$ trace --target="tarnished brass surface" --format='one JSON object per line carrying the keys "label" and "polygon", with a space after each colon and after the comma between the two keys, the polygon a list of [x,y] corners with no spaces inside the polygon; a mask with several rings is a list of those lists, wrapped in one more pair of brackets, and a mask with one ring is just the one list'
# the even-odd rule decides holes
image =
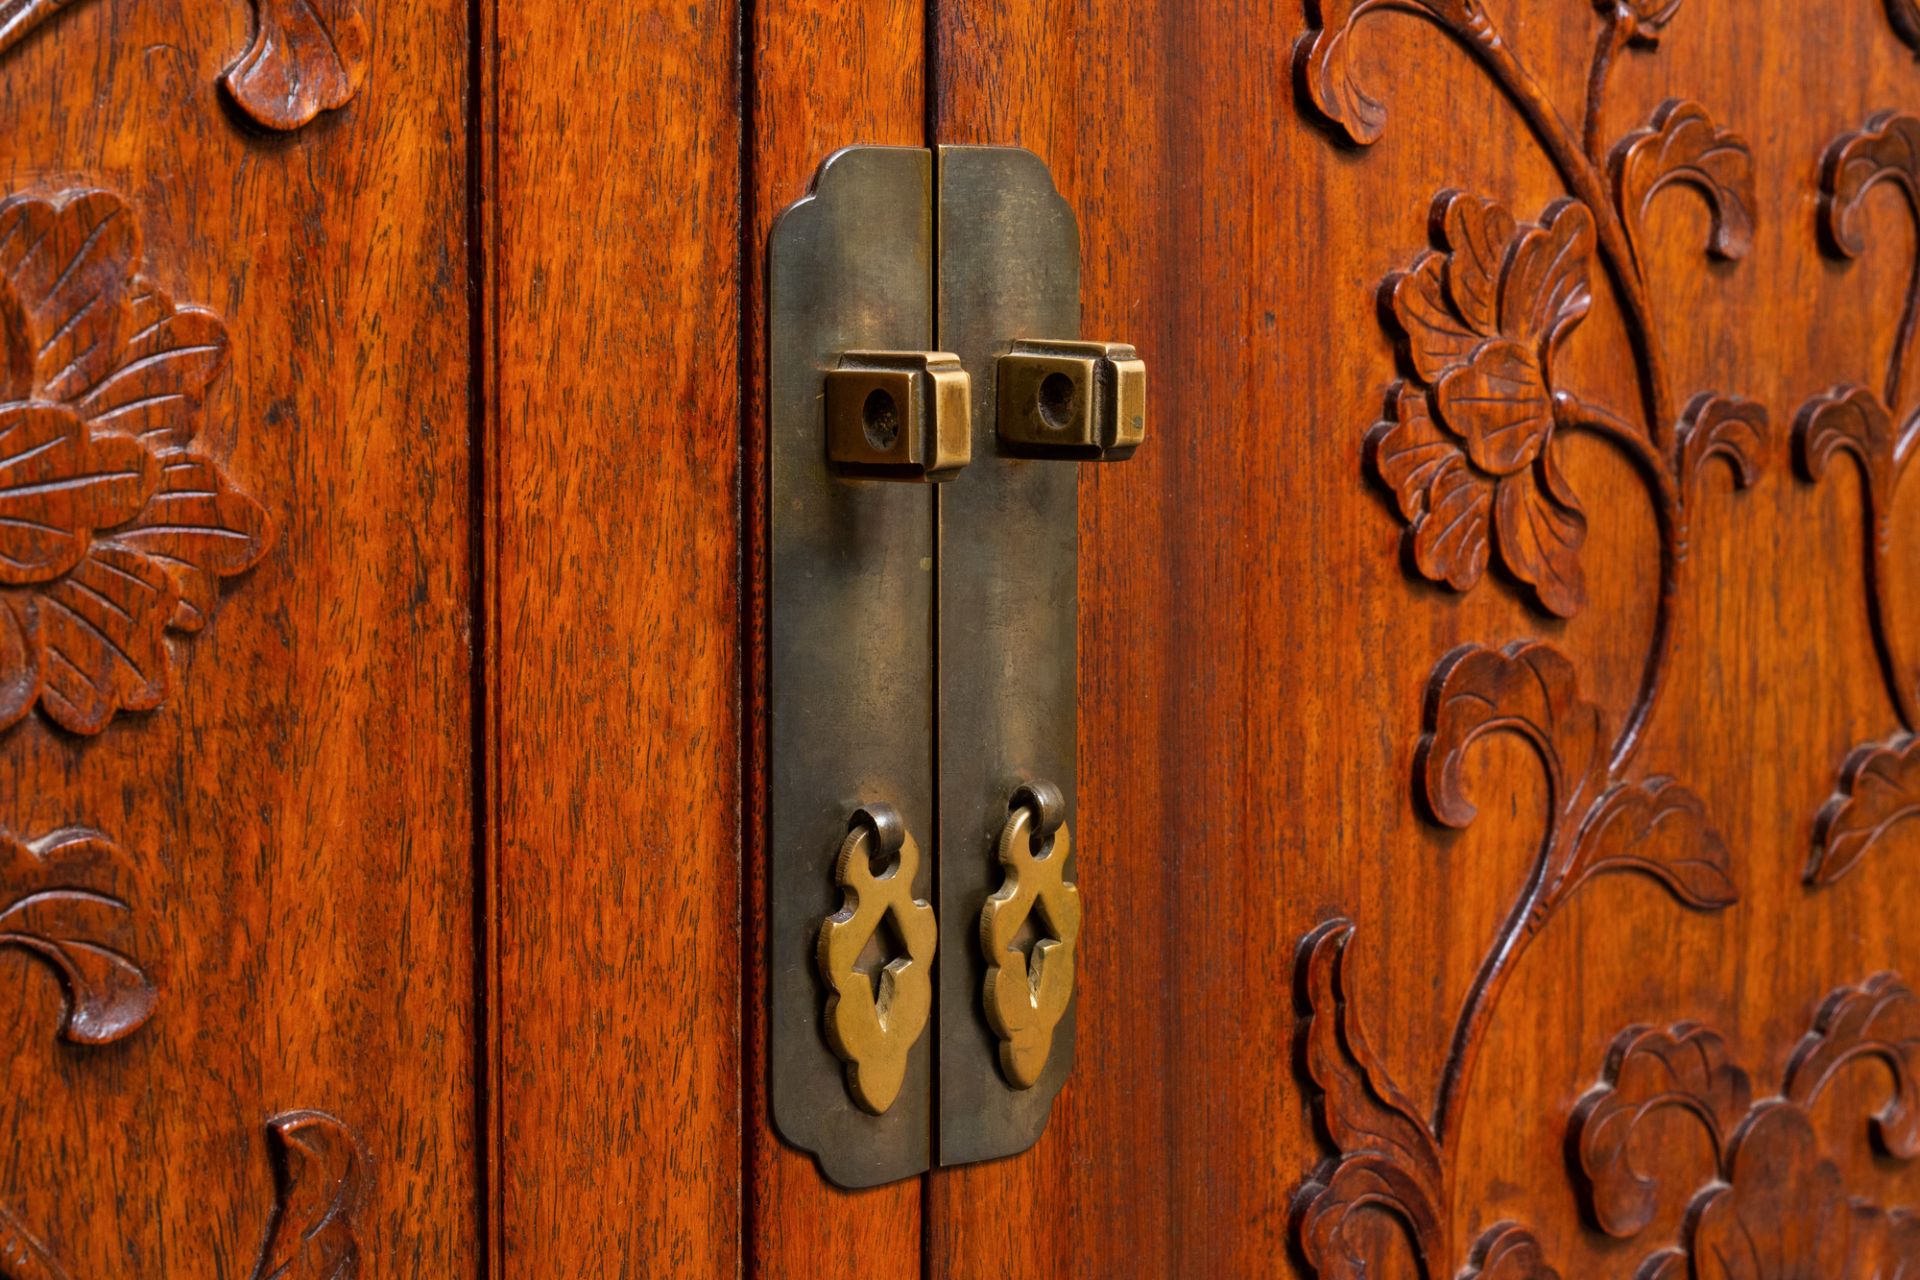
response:
{"label": "tarnished brass surface", "polygon": [[[914,1175],[930,1164],[930,1036],[909,1048],[893,1105],[877,1116],[854,1101],[823,1020],[829,994],[815,960],[820,923],[842,905],[835,871],[850,814],[864,806],[891,805],[907,831],[933,831],[933,486],[848,476],[831,465],[826,438],[825,381],[845,351],[932,351],[932,163],[925,150],[859,147],[837,152],[822,165],[810,194],[783,213],[771,236],[768,273],[769,409],[768,815],[769,1083],[774,1124],[785,1139],[814,1154],[827,1178],[846,1187],[868,1186]],[[932,898],[930,870],[924,866],[901,871],[916,897]]]}
{"label": "tarnished brass surface", "polygon": [[[865,1111],[877,1115],[886,1112],[896,1100],[906,1073],[908,1055],[926,1028],[932,1005],[931,967],[936,947],[936,922],[931,904],[914,896],[912,887],[920,865],[920,849],[890,806],[874,805],[856,814],[837,857],[835,881],[844,892],[842,907],[821,924],[815,957],[828,991],[824,1025],[829,1044],[845,1063],[848,1092]],[[880,954],[875,973],[861,966],[861,960],[871,946]],[[892,864],[879,871],[873,861],[877,852]],[[905,954],[887,955],[895,942]]]}
{"label": "tarnished brass surface", "polygon": [[[989,1023],[1000,1038],[999,1059],[1004,1076],[1015,1088],[1029,1089],[1040,1080],[1050,1053],[1055,1029],[1072,999],[1075,976],[1074,952],[1082,921],[1078,888],[1063,875],[1071,847],[1070,831],[1061,818],[1059,793],[1044,782],[1017,794],[995,850],[1007,878],[982,911],[978,932],[987,961],[982,1000]],[[1028,951],[1019,947],[1024,931],[1036,916],[1039,927]]]}
{"label": "tarnished brass surface", "polygon": [[[1052,1028],[1051,1049],[1032,1087],[1015,1088],[1001,1068],[1001,1042],[981,1002],[988,964],[978,941],[979,913],[1005,878],[996,850],[1012,796],[1021,785],[1049,780],[1058,788],[1060,816],[1070,822],[1075,804],[1078,594],[1077,465],[1069,460],[1014,456],[1000,445],[996,429],[998,365],[1020,336],[1070,341],[1079,335],[1079,247],[1076,220],[1039,159],[1025,150],[992,147],[938,148],[938,323],[934,345],[957,355],[972,377],[973,457],[963,474],[937,490],[940,517],[939,604],[939,822],[935,900],[946,935],[938,976],[938,1161],[951,1165],[1015,1154],[1036,1142],[1074,1059],[1073,1002]],[[1062,878],[1074,879],[1075,853],[1060,854]]]}
{"label": "tarnished brass surface", "polygon": [[945,481],[968,463],[971,452],[969,378],[955,356],[936,352],[857,352],[844,354],[825,380],[828,450],[831,461],[843,474],[912,480]]}
{"label": "tarnished brass surface", "polygon": [[1115,343],[1019,340],[998,360],[998,437],[1002,447],[1025,456],[1118,460],[1128,458],[1144,440],[1146,428],[1146,369],[1133,346]]}

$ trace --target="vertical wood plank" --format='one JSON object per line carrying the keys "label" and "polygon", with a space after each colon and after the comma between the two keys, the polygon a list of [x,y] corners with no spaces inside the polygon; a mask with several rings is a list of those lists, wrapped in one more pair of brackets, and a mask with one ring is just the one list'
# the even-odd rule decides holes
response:
{"label": "vertical wood plank", "polygon": [[[854,143],[924,146],[924,7],[909,0],[765,0],[752,6],[749,106],[750,212],[745,246],[747,399],[744,417],[750,485],[748,523],[754,540],[746,581],[763,584],[766,485],[764,284],[766,239],[779,210],[804,194],[815,167],[834,150]],[[770,1124],[765,1073],[767,1031],[764,842],[764,778],[764,718],[755,721],[748,765],[747,934],[752,946],[747,1002],[750,1045],[747,1062],[749,1241],[749,1276],[899,1280],[921,1273],[921,1185],[913,1181],[851,1194],[827,1185],[810,1157],[783,1144]],[[755,716],[764,711],[764,654],[751,648],[745,670]],[[751,633],[755,645],[764,634],[764,598],[754,597]]]}
{"label": "vertical wood plank", "polygon": [[494,878],[495,1274],[520,1275],[731,1277],[739,1271],[739,609],[739,104],[736,6],[665,0],[604,0],[562,8],[491,4],[482,107],[495,130],[486,190],[492,260],[486,311],[493,369],[481,457],[486,503],[489,846]]}

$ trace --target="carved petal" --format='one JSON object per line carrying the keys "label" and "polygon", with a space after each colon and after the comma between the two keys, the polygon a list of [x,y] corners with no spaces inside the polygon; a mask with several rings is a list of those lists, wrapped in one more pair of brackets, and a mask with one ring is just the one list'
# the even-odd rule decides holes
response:
{"label": "carved petal", "polygon": [[1562,199],[1549,206],[1540,225],[1525,228],[1508,258],[1501,285],[1501,331],[1507,336],[1543,351],[1586,315],[1591,305],[1589,274],[1597,237],[1591,213],[1582,202]]}
{"label": "carved petal", "polygon": [[19,199],[0,207],[0,313],[5,316],[8,357],[7,399],[69,399],[102,378],[118,358],[124,328],[127,286],[141,249],[133,217],[117,195],[90,190],[57,205],[41,199]]}
{"label": "carved petal", "polygon": [[0,593],[0,731],[11,727],[29,711],[39,696],[41,685],[41,646],[35,613],[25,600],[13,600]]}
{"label": "carved petal", "polygon": [[1476,1244],[1469,1266],[1459,1280],[1560,1280],[1559,1273],[1546,1262],[1540,1243],[1531,1233],[1513,1223],[1500,1223],[1486,1231]]}
{"label": "carved petal", "polygon": [[1657,110],[1650,125],[1628,134],[1615,148],[1610,161],[1620,215],[1637,238],[1647,207],[1658,192],[1675,183],[1695,187],[1706,200],[1714,217],[1709,252],[1724,259],[1741,259],[1751,248],[1755,199],[1751,154],[1745,141],[1736,134],[1718,129],[1703,107],[1691,102],[1670,99]]}
{"label": "carved petal", "polygon": [[1865,1056],[1879,1060],[1892,1075],[1893,1089],[1889,1100],[1872,1120],[1871,1131],[1879,1149],[1901,1160],[1920,1156],[1920,1099],[1915,1096],[1915,1074],[1920,1065],[1920,1001],[1896,974],[1882,973],[1855,987],[1842,988],[1828,997],[1818,1014],[1814,1028],[1797,1049],[1787,1072],[1787,1098],[1810,1108],[1830,1080],[1845,1065]]}
{"label": "carved petal", "polygon": [[1809,884],[1833,884],[1843,877],[1893,828],[1920,815],[1920,736],[1902,735],[1884,744],[1869,744],[1854,751],[1842,769],[1838,791],[1823,808],[1815,824],[1813,856],[1804,877]]}
{"label": "carved petal", "polygon": [[1499,331],[1499,277],[1508,249],[1519,232],[1514,218],[1501,204],[1465,193],[1451,192],[1442,196],[1435,213],[1442,241],[1450,251],[1447,267],[1448,294],[1458,314],[1482,337],[1494,337]]}
{"label": "carved petal", "polygon": [[1487,564],[1493,485],[1473,470],[1455,439],[1431,419],[1426,393],[1403,385],[1395,393],[1396,420],[1379,422],[1368,437],[1370,459],[1377,473],[1394,491],[1402,513],[1411,524],[1411,547],[1416,567],[1423,576],[1464,592],[1479,581]]}
{"label": "carved petal", "polygon": [[1520,734],[1534,745],[1548,771],[1558,812],[1582,814],[1607,775],[1607,740],[1603,712],[1580,698],[1573,667],[1564,656],[1543,642],[1518,642],[1502,652],[1470,645],[1452,652],[1437,669],[1428,695],[1427,730],[1417,753],[1417,773],[1425,801],[1439,821],[1456,828],[1469,825],[1477,812],[1465,796],[1461,772],[1466,751],[1484,734],[1506,731]]}
{"label": "carved petal", "polygon": [[269,1135],[274,1154],[278,1200],[253,1280],[351,1280],[359,1274],[361,1258],[353,1221],[368,1187],[367,1160],[352,1132],[337,1118],[317,1110],[281,1114],[269,1122]]}
{"label": "carved petal", "polygon": [[199,308],[177,308],[166,294],[152,289],[131,301],[127,341],[114,370],[75,403],[76,410],[95,425],[145,439],[155,445],[183,445],[193,437],[199,396],[224,365],[228,344],[224,324],[210,312]]}
{"label": "carved petal", "polygon": [[1727,1171],[1729,1185],[1708,1190],[1691,1211],[1690,1251],[1696,1280],[1802,1280],[1843,1274],[1849,1225],[1840,1175],[1835,1167],[1820,1156],[1816,1136],[1803,1111],[1789,1103],[1769,1103],[1757,1109],[1736,1138]]}
{"label": "carved petal", "polygon": [[159,489],[131,525],[114,533],[112,543],[145,554],[165,569],[179,598],[171,626],[182,631],[199,631],[217,601],[219,579],[241,573],[259,561],[271,539],[270,519],[254,499],[231,488],[217,466],[208,460],[184,453],[169,453],[162,460]]}
{"label": "carved petal", "polygon": [[27,949],[55,968],[69,1000],[60,1032],[75,1043],[103,1044],[125,1037],[145,1022],[154,1010],[156,994],[146,975],[126,952],[134,922],[131,906],[112,890],[123,871],[119,849],[95,832],[73,829],[55,832],[29,845],[0,832],[0,936],[0,944]]}
{"label": "carved petal", "polygon": [[132,518],[158,483],[158,469],[152,457],[132,438],[107,434],[90,438],[87,426],[61,406],[18,402],[0,407],[0,584],[17,585],[52,581],[84,558],[94,530],[119,524]]}
{"label": "carved petal", "polygon": [[1559,617],[1570,617],[1578,613],[1585,603],[1584,573],[1577,555],[1586,535],[1586,518],[1556,473],[1550,453],[1542,453],[1535,467],[1499,480],[1494,528],[1502,559],[1515,576],[1533,586],[1539,605]]}
{"label": "carved petal", "polygon": [[1704,392],[1689,403],[1679,428],[1683,481],[1690,486],[1710,459],[1721,458],[1732,468],[1737,486],[1746,489],[1757,482],[1762,472],[1765,458],[1772,446],[1772,430],[1766,407],[1756,402]]}
{"label": "carved petal", "polygon": [[1658,1207],[1658,1183],[1635,1168],[1630,1147],[1637,1126],[1646,1116],[1668,1108],[1681,1108],[1698,1118],[1713,1141],[1716,1166],[1734,1129],[1748,1110],[1752,1089],[1746,1073],[1728,1061],[1724,1041],[1715,1032],[1690,1024],[1681,1024],[1668,1031],[1632,1028],[1614,1041],[1601,1084],[1583,1098],[1576,1109],[1572,1130],[1588,1207],[1598,1225],[1611,1236],[1628,1239],[1648,1227]]}
{"label": "carved petal", "polygon": [[1709,826],[1701,800],[1672,778],[1654,777],[1642,783],[1617,785],[1594,807],[1579,835],[1567,885],[1568,892],[1589,876],[1617,870],[1639,871],[1660,881],[1683,903],[1698,908],[1718,910],[1738,900],[1738,891],[1731,877],[1729,853],[1720,834]]}
{"label": "carved petal", "polygon": [[256,122],[272,129],[291,130],[306,124],[320,112],[344,105],[355,93],[367,67],[370,39],[364,18],[353,0],[254,0],[257,16],[252,44],[238,63],[225,74],[224,83],[236,103]]}
{"label": "carved petal", "polygon": [[176,593],[165,571],[149,558],[123,548],[99,546],[69,574],[48,588],[39,600],[38,615],[44,651],[42,707],[56,722],[75,733],[99,733],[117,710],[151,710],[165,700],[171,673],[163,632],[175,608]]}
{"label": "carved petal", "polygon": [[1347,1234],[1354,1214],[1369,1208],[1398,1217],[1411,1235],[1424,1276],[1444,1275],[1446,1248],[1440,1213],[1444,1203],[1444,1174],[1440,1152],[1427,1127],[1381,1069],[1366,1044],[1346,989],[1345,952],[1354,930],[1350,922],[1335,919],[1303,939],[1296,969],[1306,1021],[1303,1033],[1305,1063],[1309,1076],[1322,1092],[1316,1111],[1340,1155],[1303,1189],[1296,1224],[1297,1242],[1321,1278],[1368,1276],[1364,1248]]}
{"label": "carved petal", "polygon": [[1497,339],[1482,344],[1473,353],[1468,364],[1454,368],[1439,380],[1435,393],[1436,405],[1447,426],[1465,440],[1468,454],[1476,465],[1495,476],[1508,476],[1527,466],[1544,447],[1553,427],[1553,405],[1544,374],[1532,350],[1519,342]]}
{"label": "carved petal", "polygon": [[1867,191],[1883,182],[1894,182],[1904,190],[1910,200],[1920,206],[1920,118],[1888,111],[1871,118],[1864,129],[1838,138],[1825,157],[1822,179],[1821,225],[1831,248],[1845,257],[1857,257],[1865,248],[1865,238],[1853,221]]}
{"label": "carved petal", "polygon": [[1454,368],[1465,363],[1480,344],[1497,332],[1490,326],[1484,331],[1460,314],[1450,296],[1447,256],[1430,250],[1417,259],[1412,268],[1389,279],[1388,296],[1394,318],[1405,335],[1408,354],[1419,376],[1430,384],[1436,383]]}

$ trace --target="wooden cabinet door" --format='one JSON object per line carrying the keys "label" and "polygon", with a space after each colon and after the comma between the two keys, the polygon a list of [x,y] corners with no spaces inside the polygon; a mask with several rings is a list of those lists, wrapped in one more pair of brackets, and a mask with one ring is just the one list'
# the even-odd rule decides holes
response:
{"label": "wooden cabinet door", "polygon": [[[1920,14],[1908,0],[1276,0],[784,0],[506,5],[455,0],[12,0],[0,13],[0,984],[11,1085],[0,1098],[0,1277],[1452,1277],[1895,1277],[1920,1266],[1920,1004],[1920,720],[1920,500],[1907,498],[1920,216]],[[847,1193],[776,1133],[769,1106],[767,237],[828,153],[851,143],[1023,145],[1041,157],[1080,222],[1083,334],[1136,345],[1151,370],[1149,441],[1131,461],[1080,472],[1077,1062],[1032,1151]]]}

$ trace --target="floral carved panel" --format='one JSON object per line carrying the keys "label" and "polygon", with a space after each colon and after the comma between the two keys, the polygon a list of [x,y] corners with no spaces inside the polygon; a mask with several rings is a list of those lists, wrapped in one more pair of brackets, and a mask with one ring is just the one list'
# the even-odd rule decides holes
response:
{"label": "floral carved panel", "polygon": [[[1353,144],[1373,144],[1388,126],[1388,108],[1361,79],[1351,37],[1374,15],[1392,11],[1425,19],[1497,84],[1553,166],[1564,192],[1527,220],[1490,193],[1442,190],[1430,214],[1432,244],[1384,279],[1379,309],[1398,344],[1402,378],[1387,390],[1385,417],[1366,433],[1369,469],[1394,496],[1412,572],[1462,593],[1478,588],[1496,564],[1540,614],[1567,619],[1586,609],[1587,506],[1563,466],[1563,439],[1587,433],[1619,453],[1644,485],[1655,520],[1658,589],[1637,692],[1625,716],[1611,716],[1582,696],[1575,663],[1546,642],[1460,646],[1433,670],[1412,781],[1423,812],[1441,826],[1461,828],[1475,820],[1462,761],[1479,741],[1511,734],[1531,748],[1549,784],[1546,830],[1459,1010],[1430,1108],[1419,1108],[1370,1049],[1346,964],[1355,926],[1337,918],[1308,934],[1298,953],[1303,1071],[1330,1154],[1295,1199],[1294,1242],[1314,1274],[1345,1277],[1371,1275],[1377,1234],[1362,1223],[1381,1214],[1397,1222],[1422,1275],[1544,1280],[1557,1274],[1523,1225],[1497,1222],[1470,1241],[1453,1239],[1461,1110],[1496,1007],[1531,943],[1589,881],[1612,872],[1637,872],[1687,910],[1721,911],[1740,897],[1731,854],[1698,795],[1677,779],[1647,772],[1635,759],[1659,703],[1677,639],[1691,523],[1700,515],[1702,473],[1717,458],[1742,489],[1758,483],[1775,438],[1766,408],[1732,393],[1683,387],[1667,361],[1645,243],[1650,203],[1682,187],[1705,204],[1713,221],[1704,252],[1734,262],[1751,249],[1757,212],[1750,149],[1697,103],[1675,98],[1608,147],[1602,120],[1612,69],[1628,48],[1653,49],[1682,9],[1677,0],[1612,0],[1601,5],[1579,125],[1570,125],[1494,15],[1477,0],[1320,0],[1296,53],[1299,82],[1312,110]],[[1563,358],[1604,291],[1621,316],[1638,403],[1612,405],[1568,379]]]}

